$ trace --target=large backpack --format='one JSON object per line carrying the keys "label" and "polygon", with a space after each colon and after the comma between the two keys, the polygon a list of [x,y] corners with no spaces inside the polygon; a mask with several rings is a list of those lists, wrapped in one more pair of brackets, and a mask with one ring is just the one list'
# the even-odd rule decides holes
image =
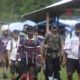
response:
{"label": "large backpack", "polygon": [[[12,52],[13,46],[13,39],[11,39],[11,44],[10,45],[11,49],[10,52]],[[18,47],[17,45],[16,47]]]}
{"label": "large backpack", "polygon": [[[35,47],[35,49],[37,44],[36,41],[38,39],[37,36],[32,36],[34,37],[34,41]],[[28,36],[25,36],[24,39],[23,43],[25,44],[25,41]]]}
{"label": "large backpack", "polygon": [[47,38],[47,43],[49,47],[50,50],[53,51],[59,51],[61,47],[60,39],[61,41],[60,36],[61,35],[57,35],[57,37],[55,38],[51,38],[50,34],[48,34],[46,40]]}

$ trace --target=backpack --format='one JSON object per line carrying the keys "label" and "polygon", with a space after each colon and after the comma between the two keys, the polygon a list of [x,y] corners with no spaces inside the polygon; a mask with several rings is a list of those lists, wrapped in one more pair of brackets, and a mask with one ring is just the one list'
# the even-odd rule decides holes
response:
{"label": "backpack", "polygon": [[53,52],[54,51],[59,51],[61,47],[60,39],[61,41],[60,36],[61,35],[57,35],[57,38],[53,38],[53,40],[51,40],[51,37],[49,33],[46,38],[47,39],[47,43],[49,47],[49,50]]}
{"label": "backpack", "polygon": [[[36,41],[38,39],[37,36],[32,36],[36,39],[34,39],[35,47],[35,49],[37,44]],[[25,43],[25,41],[28,36],[25,36],[24,39],[23,43]]]}
{"label": "backpack", "polygon": [[[35,38],[34,41],[35,46],[35,50],[36,52],[36,48],[37,42],[36,44],[37,36],[33,37]],[[27,54],[26,57],[26,64],[28,65],[29,64]],[[26,38],[29,36],[25,36],[24,39],[23,44],[25,44]],[[36,60],[35,59],[34,57],[34,64]],[[23,48],[22,53],[24,49],[25,48]],[[20,53],[20,55],[21,55],[21,54]]]}
{"label": "backpack", "polygon": [[10,52],[12,52],[13,46],[13,39],[11,39],[11,44],[10,45],[11,49]]}
{"label": "backpack", "polygon": [[11,45],[10,43],[11,48],[10,52],[12,52],[13,44],[13,39],[11,39]]}

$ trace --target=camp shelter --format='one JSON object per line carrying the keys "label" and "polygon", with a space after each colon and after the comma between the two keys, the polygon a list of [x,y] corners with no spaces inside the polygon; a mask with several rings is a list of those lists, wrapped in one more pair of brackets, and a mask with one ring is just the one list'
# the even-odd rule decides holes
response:
{"label": "camp shelter", "polygon": [[47,20],[47,25],[46,23],[47,28],[46,29],[48,33],[49,30],[49,19],[52,19],[52,17],[55,21],[55,18],[60,16],[64,14],[65,14],[68,9],[70,10],[71,8],[72,11],[76,9],[80,8],[80,0],[62,0],[62,1],[55,3],[51,5],[47,6],[43,8],[29,13],[22,15],[23,18],[33,20],[37,22],[38,22],[42,21]]}

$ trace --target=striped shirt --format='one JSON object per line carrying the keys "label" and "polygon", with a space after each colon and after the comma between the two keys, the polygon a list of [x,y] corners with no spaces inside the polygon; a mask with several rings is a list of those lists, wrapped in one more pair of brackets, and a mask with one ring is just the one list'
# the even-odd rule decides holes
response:
{"label": "striped shirt", "polygon": [[17,50],[18,54],[21,54],[21,58],[26,58],[26,54],[28,58],[34,58],[36,56],[40,56],[41,54],[40,42],[37,38],[33,37],[34,38],[30,39],[29,40],[28,35],[25,39],[23,38],[20,39],[20,43],[18,47],[18,52]]}
{"label": "striped shirt", "polygon": [[23,32],[20,32],[19,37],[21,38],[23,38],[27,35]]}

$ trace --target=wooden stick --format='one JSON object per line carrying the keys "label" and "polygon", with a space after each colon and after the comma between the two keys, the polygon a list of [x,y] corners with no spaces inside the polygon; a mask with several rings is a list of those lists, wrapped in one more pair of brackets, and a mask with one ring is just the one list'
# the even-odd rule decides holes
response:
{"label": "wooden stick", "polygon": [[46,27],[46,31],[48,34],[49,30],[49,12],[47,12],[46,17],[46,22],[47,20]]}

